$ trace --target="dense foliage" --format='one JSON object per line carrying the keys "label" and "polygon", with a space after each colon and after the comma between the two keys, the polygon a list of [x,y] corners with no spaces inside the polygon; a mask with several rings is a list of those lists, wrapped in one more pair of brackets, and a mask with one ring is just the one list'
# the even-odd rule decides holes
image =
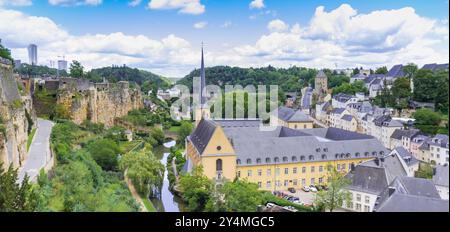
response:
{"label": "dense foliage", "polygon": [[443,71],[433,72],[429,70],[418,70],[414,77],[414,90],[413,99],[420,102],[430,102],[434,103],[437,111],[440,111],[445,114],[448,114],[449,106],[449,75],[448,71]]}
{"label": "dense foliage", "polygon": [[328,190],[326,191],[319,191],[316,196],[316,200],[315,202],[319,207],[332,212],[333,210],[342,206],[344,202],[349,203],[351,202],[350,192],[345,188],[350,184],[350,180],[345,177],[343,173],[339,172],[333,167],[330,164],[327,168],[327,172],[328,180],[327,184]]}
{"label": "dense foliage", "polygon": [[[16,67],[16,72],[22,75],[31,77],[38,76],[56,76],[58,72],[57,68],[51,68],[47,66],[33,65],[25,64],[25,63],[20,66],[21,67]],[[59,74],[61,76],[68,76],[67,72],[64,70],[59,70]]]}
{"label": "dense foliage", "polygon": [[33,187],[29,182],[28,176],[25,176],[22,182],[18,184],[18,171],[11,166],[9,166],[8,170],[3,170],[3,163],[0,162],[0,212],[26,212],[35,211],[37,206],[38,196],[37,192],[33,188]]}
{"label": "dense foliage", "polygon": [[343,84],[338,86],[333,89],[333,94],[343,93],[353,95],[359,92],[368,93],[368,89],[365,86],[364,82],[360,81],[355,81],[355,82],[351,84],[349,83],[343,83]]}
{"label": "dense foliage", "polygon": [[415,127],[416,127],[425,133],[430,134],[438,134],[436,133],[448,134],[448,122],[446,126],[447,127],[444,127],[440,126],[442,118],[442,116],[439,112],[435,112],[429,109],[418,109],[413,115],[416,121],[415,122]]}
{"label": "dense foliage", "polygon": [[6,48],[1,44],[0,45],[0,57],[11,61],[12,63],[13,61],[13,59],[12,59],[10,50]]}

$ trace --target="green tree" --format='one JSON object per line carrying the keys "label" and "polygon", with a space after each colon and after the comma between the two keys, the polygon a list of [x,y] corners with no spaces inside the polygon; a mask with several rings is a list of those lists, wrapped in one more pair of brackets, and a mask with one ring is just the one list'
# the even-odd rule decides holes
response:
{"label": "green tree", "polygon": [[120,162],[120,166],[121,170],[125,171],[127,176],[130,178],[137,190],[140,194],[146,197],[155,190],[162,186],[164,171],[164,166],[152,153],[138,152],[132,152],[126,154],[121,158]]}
{"label": "green tree", "polygon": [[84,68],[81,64],[81,63],[75,60],[70,64],[70,69],[69,67],[70,72],[70,76],[74,78],[80,78],[84,77]]}
{"label": "green tree", "polygon": [[1,44],[0,45],[0,57],[2,57],[2,58],[10,60],[12,62],[13,60],[11,56],[10,50],[6,48]]}
{"label": "green tree", "polygon": [[375,74],[387,74],[388,72],[388,70],[386,66],[382,66],[384,67],[380,67],[376,69]]}
{"label": "green tree", "polygon": [[428,179],[432,179],[433,175],[433,168],[430,164],[424,163],[420,163],[418,171],[416,171],[415,176],[415,177],[420,178]]}
{"label": "green tree", "polygon": [[330,165],[326,168],[328,169],[327,174],[329,179],[327,185],[329,190],[325,191],[319,191],[316,196],[316,204],[326,210],[329,210],[331,213],[335,209],[342,206],[344,202],[348,203],[351,202],[350,192],[345,188],[350,184],[350,180],[345,177],[343,173],[337,171],[333,166]]}
{"label": "green tree", "polygon": [[14,169],[11,164],[6,172],[3,168],[3,163],[0,163],[0,212],[30,212],[35,211],[37,204],[38,195],[33,189],[32,185],[29,183],[29,179],[26,174],[21,184],[18,183],[18,174],[17,169]]}
{"label": "green tree", "polygon": [[416,120],[415,123],[421,125],[430,125],[437,126],[440,124],[441,118],[440,114],[429,109],[425,109],[418,109],[413,115],[414,119]]}
{"label": "green tree", "polygon": [[405,75],[405,77],[410,78],[408,79],[414,78],[415,75],[418,70],[417,64],[416,66],[414,63],[410,63],[408,64],[403,67],[403,71]]}
{"label": "green tree", "polygon": [[118,165],[118,156],[121,152],[121,149],[115,141],[108,139],[100,139],[98,140],[94,140],[87,144],[87,149],[88,151],[96,162],[102,169],[107,171],[116,170]]}
{"label": "green tree", "polygon": [[187,121],[183,121],[180,126],[179,133],[178,131],[179,136],[178,141],[179,139],[179,143],[184,143],[185,138],[191,134],[193,130],[193,126],[191,122]]}
{"label": "green tree", "polygon": [[154,128],[151,132],[151,136],[156,140],[159,145],[163,144],[165,140],[165,136],[163,130],[162,130],[158,128]]}
{"label": "green tree", "polygon": [[197,212],[201,212],[205,210],[205,206],[210,199],[213,188],[213,184],[207,177],[203,175],[203,167],[199,166],[193,169],[191,173],[188,173],[180,177],[180,189],[182,193],[183,200],[187,203],[187,208],[191,211]]}
{"label": "green tree", "polygon": [[240,180],[236,180],[232,182],[226,182],[222,187],[218,188],[217,197],[210,199],[215,199],[215,203],[209,202],[207,209],[212,211],[235,212],[256,212],[258,206],[263,204],[264,200],[262,192],[258,190],[257,184],[244,181]]}

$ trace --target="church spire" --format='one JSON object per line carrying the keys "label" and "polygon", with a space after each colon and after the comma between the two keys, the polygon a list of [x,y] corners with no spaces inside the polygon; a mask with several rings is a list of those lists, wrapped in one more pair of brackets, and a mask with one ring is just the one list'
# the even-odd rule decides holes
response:
{"label": "church spire", "polygon": [[204,57],[203,44],[202,42],[201,55],[201,62],[200,79],[200,103],[202,107],[203,107],[206,102],[206,96],[204,95],[206,91],[205,89],[206,87],[205,72],[204,61]]}

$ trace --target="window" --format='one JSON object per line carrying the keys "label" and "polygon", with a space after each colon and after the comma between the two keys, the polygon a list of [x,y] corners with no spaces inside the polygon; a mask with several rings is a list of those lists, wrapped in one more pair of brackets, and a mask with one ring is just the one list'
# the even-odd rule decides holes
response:
{"label": "window", "polygon": [[217,159],[216,162],[216,171],[218,172],[223,170],[222,167],[222,159]]}
{"label": "window", "polygon": [[312,155],[310,155],[309,158],[309,160],[314,160],[314,156]]}
{"label": "window", "polygon": [[268,175],[266,176],[271,176],[271,169],[267,169],[266,174]]}
{"label": "window", "polygon": [[256,159],[257,164],[260,164],[261,163],[261,159],[259,158]]}
{"label": "window", "polygon": [[247,164],[251,164],[252,163],[251,159],[247,159],[246,162]]}
{"label": "window", "polygon": [[288,157],[284,156],[286,157],[283,157],[283,162],[288,162]]}
{"label": "window", "polygon": [[364,212],[370,212],[370,206],[366,205],[364,207]]}
{"label": "window", "polygon": [[279,162],[279,158],[277,157],[275,157],[274,160],[275,163],[278,163]]}
{"label": "window", "polygon": [[284,186],[287,187],[289,183],[289,181],[288,180],[284,180]]}
{"label": "window", "polygon": [[302,186],[305,186],[306,184],[306,179],[302,179],[301,184],[302,182]]}
{"label": "window", "polygon": [[266,163],[270,163],[271,161],[271,159],[269,158],[267,158],[265,159]]}
{"label": "window", "polygon": [[297,179],[294,179],[293,181],[293,185],[296,186],[297,186],[297,182],[298,184]]}
{"label": "window", "polygon": [[323,172],[323,166],[319,166],[319,172]]}
{"label": "window", "polygon": [[252,176],[252,170],[248,170],[247,176],[250,177]]}
{"label": "window", "polygon": [[361,194],[356,194],[356,201],[361,202]]}
{"label": "window", "polygon": [[293,174],[297,174],[297,168],[295,166],[293,169]]}
{"label": "window", "polygon": [[324,160],[328,159],[326,158],[328,157],[324,154],[320,157]]}
{"label": "window", "polygon": [[262,182],[258,182],[258,187],[261,188],[262,186]]}
{"label": "window", "polygon": [[240,178],[241,176],[241,172],[239,170],[237,173],[237,177]]}
{"label": "window", "polygon": [[365,196],[365,203],[368,204],[370,203],[370,197],[369,196]]}
{"label": "window", "polygon": [[344,172],[346,168],[346,164],[342,164],[341,167],[341,168]]}
{"label": "window", "polygon": [[315,171],[315,166],[311,166],[310,170],[311,168],[311,173],[314,173]]}
{"label": "window", "polygon": [[266,183],[266,187],[269,188],[271,188],[271,181],[267,181]]}
{"label": "window", "polygon": [[302,173],[306,173],[306,167],[302,167]]}
{"label": "window", "polygon": [[237,165],[240,165],[241,164],[241,160],[239,159],[236,160]]}
{"label": "window", "polygon": [[278,176],[280,175],[280,168],[276,168],[275,171],[275,175]]}
{"label": "window", "polygon": [[361,204],[357,203],[356,205],[356,209],[357,211],[361,211]]}
{"label": "window", "polygon": [[302,161],[306,160],[305,159],[305,156],[301,156],[300,159]]}
{"label": "window", "polygon": [[319,178],[319,184],[322,184],[323,182],[323,177]]}
{"label": "window", "polygon": [[296,156],[292,156],[292,158],[291,158],[293,162],[296,162],[297,161],[297,157]]}
{"label": "window", "polygon": [[219,151],[223,148],[221,146],[217,146],[216,150],[217,149]]}
{"label": "window", "polygon": [[281,182],[278,180],[276,181],[275,182],[275,186],[281,186]]}
{"label": "window", "polygon": [[257,170],[258,176],[262,176],[262,170],[260,169]]}
{"label": "window", "polygon": [[355,154],[355,157],[359,157],[360,155],[359,151],[358,153],[357,151]]}
{"label": "window", "polygon": [[287,168],[284,169],[284,174],[287,175],[289,174],[289,169]]}
{"label": "window", "polygon": [[341,168],[340,164],[337,164],[337,171],[340,171]]}
{"label": "window", "polygon": [[311,178],[311,183],[310,181],[311,185],[315,185],[315,178]]}

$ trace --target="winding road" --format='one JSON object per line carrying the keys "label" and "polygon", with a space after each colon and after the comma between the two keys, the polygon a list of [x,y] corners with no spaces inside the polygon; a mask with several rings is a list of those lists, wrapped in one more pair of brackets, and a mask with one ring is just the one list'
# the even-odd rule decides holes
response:
{"label": "winding road", "polygon": [[28,157],[25,162],[23,166],[19,171],[19,183],[21,183],[26,173],[28,175],[31,181],[35,181],[41,169],[47,166],[52,159],[52,156],[50,148],[50,137],[51,133],[54,123],[50,121],[42,119],[38,119],[37,124],[37,130],[31,145],[28,152]]}

